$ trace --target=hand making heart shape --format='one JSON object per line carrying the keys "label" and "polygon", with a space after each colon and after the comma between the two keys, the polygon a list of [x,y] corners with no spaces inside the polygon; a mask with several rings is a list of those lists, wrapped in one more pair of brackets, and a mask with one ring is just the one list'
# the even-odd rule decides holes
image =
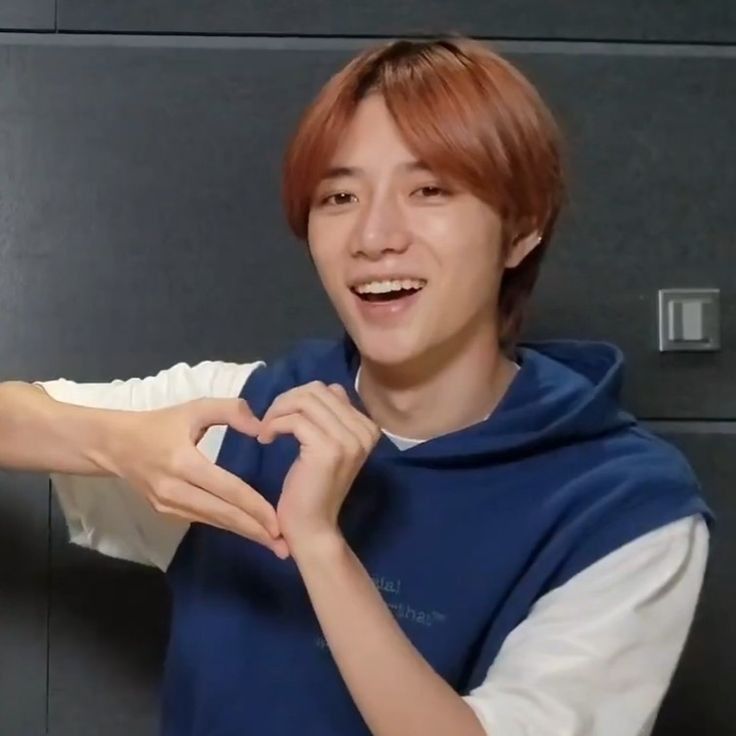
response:
{"label": "hand making heart shape", "polygon": [[[96,460],[99,466],[126,481],[160,513],[190,522],[203,523],[231,531],[269,548],[282,559],[288,557],[298,542],[324,531],[337,531],[338,513],[354,479],[381,433],[369,418],[351,406],[347,395],[342,386],[313,382],[287,391],[276,398],[261,421],[257,418],[243,399],[204,398],[161,409],[149,411],[115,412],[110,420],[115,425]],[[277,435],[292,434],[300,444],[299,456],[287,473],[277,510],[244,480],[213,463],[198,447],[209,427],[227,425],[264,443],[272,441]]]}
{"label": "hand making heart shape", "polygon": [[278,435],[292,434],[300,444],[299,455],[286,474],[276,511],[280,532],[291,550],[326,533],[333,534],[338,531],[338,515],[353,482],[368,456],[380,438],[380,429],[370,418],[352,406],[344,388],[338,384],[326,385],[318,380],[291,389],[278,396],[263,416],[257,438],[260,443],[269,443]]}

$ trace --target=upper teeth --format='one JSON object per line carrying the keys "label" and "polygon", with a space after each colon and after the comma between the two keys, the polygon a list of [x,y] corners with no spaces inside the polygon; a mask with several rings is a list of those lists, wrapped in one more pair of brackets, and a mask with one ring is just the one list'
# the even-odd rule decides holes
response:
{"label": "upper teeth", "polygon": [[405,289],[421,289],[427,282],[417,279],[403,279],[401,280],[396,280],[374,281],[356,285],[353,289],[359,293],[383,293]]}

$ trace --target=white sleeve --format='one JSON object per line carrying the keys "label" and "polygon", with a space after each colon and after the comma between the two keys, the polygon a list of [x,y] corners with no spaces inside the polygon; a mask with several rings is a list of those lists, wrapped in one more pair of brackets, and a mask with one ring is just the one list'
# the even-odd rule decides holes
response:
{"label": "white sleeve", "polygon": [[464,697],[490,736],[648,736],[684,646],[701,588],[708,552],[708,528],[699,514],[664,526],[616,550],[539,600],[525,621],[508,635],[484,682]]}
{"label": "white sleeve", "polygon": [[[110,556],[166,569],[188,527],[186,522],[157,513],[144,498],[121,479],[111,477],[87,476],[52,473],[51,480],[67,523],[71,541]],[[223,398],[237,397],[249,376],[261,363],[236,364],[218,361],[205,361],[193,366],[180,363],[151,377],[116,380],[109,383],[78,383],[64,379],[35,383],[60,402],[96,408],[144,411],[162,408],[202,397]],[[214,463],[227,429],[221,425],[209,428],[197,446]]]}

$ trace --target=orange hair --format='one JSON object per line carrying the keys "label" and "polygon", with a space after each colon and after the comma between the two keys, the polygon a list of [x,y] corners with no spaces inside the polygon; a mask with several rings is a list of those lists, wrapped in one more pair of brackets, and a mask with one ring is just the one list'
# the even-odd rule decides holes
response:
{"label": "orange hair", "polygon": [[564,192],[559,133],[554,119],[531,83],[512,65],[477,41],[460,38],[430,41],[396,41],[362,52],[331,78],[305,112],[285,154],[282,194],[288,223],[296,236],[306,241],[311,200],[360,101],[369,93],[380,92],[408,147],[438,175],[449,177],[495,209],[504,223],[504,249],[516,238],[538,231],[543,240],[520,265],[503,273],[498,305],[500,341],[505,345],[513,344],[518,337],[526,307],[558,215]]}

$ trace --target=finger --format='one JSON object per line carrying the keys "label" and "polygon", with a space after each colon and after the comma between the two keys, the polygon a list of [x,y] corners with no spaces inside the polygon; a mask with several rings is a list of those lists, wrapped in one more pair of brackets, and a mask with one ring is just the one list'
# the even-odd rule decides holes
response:
{"label": "finger", "polygon": [[316,394],[326,390],[325,384],[320,381],[313,381],[309,383],[300,385],[285,392],[276,397],[266,411],[262,418],[262,423],[267,422],[275,416],[280,416],[293,413],[299,410],[299,403],[303,397]]}
{"label": "finger", "polygon": [[254,415],[247,402],[243,398],[231,399],[203,398],[188,403],[192,406],[193,420],[196,424],[197,429],[218,425],[228,425],[241,432],[253,436],[257,434],[261,421]]}
{"label": "finger", "polygon": [[221,499],[230,505],[243,511],[255,519],[275,538],[280,536],[280,532],[276,512],[272,505],[255,489],[237,476],[210,461],[198,450],[199,457],[187,467],[184,480],[196,486]]}
{"label": "finger", "polygon": [[262,417],[261,422],[262,427],[270,421],[273,417],[293,413],[298,409],[298,404],[299,396],[303,394],[305,390],[305,386],[298,386],[279,395],[275,398]]}
{"label": "finger", "polygon": [[327,435],[337,442],[341,442],[351,431],[349,425],[345,424],[339,413],[328,403],[315,392],[305,391],[300,394],[289,397],[263,426],[267,434],[271,422],[277,417],[293,413],[301,413],[307,417]]}
{"label": "finger", "polygon": [[[307,384],[302,385],[280,395],[267,410],[263,417],[262,424],[266,424],[275,417],[302,411],[312,415],[313,420],[322,426],[326,432],[329,428],[328,424],[333,424],[337,421],[342,423],[346,430],[350,428],[350,413],[355,411],[350,404],[342,401],[320,381],[314,381]],[[320,405],[314,401],[315,397],[329,413],[319,409]]]}
{"label": "finger", "polygon": [[[285,398],[284,404],[292,404],[294,409],[299,408],[310,417],[328,434],[341,444],[354,452],[361,451],[369,453],[379,438],[379,430],[370,419],[351,405],[342,387],[337,384],[332,384],[337,389],[326,386],[320,382],[314,382],[301,387],[302,391]],[[319,408],[319,403],[335,418],[327,425],[328,415]],[[338,393],[343,391],[344,399]]]}
{"label": "finger", "polygon": [[274,438],[268,431],[268,427],[274,418],[296,413],[303,413],[308,416],[321,428],[324,433],[342,444],[347,442],[352,446],[356,441],[364,451],[369,452],[378,440],[380,433],[374,422],[351,405],[345,393],[345,401],[321,382],[314,381],[281,394],[272,404],[263,416],[259,441],[268,442]]}
{"label": "finger", "polygon": [[273,541],[271,548],[278,557],[282,559],[287,559],[290,555],[290,551],[288,545],[286,541],[282,536],[278,539]]}
{"label": "finger", "polygon": [[347,392],[341,384],[333,383],[328,385],[328,389],[331,391],[339,398],[350,403],[350,398]]}
{"label": "finger", "polygon": [[331,384],[324,389],[315,388],[314,394],[320,398],[338,416],[340,420],[358,439],[366,450],[370,450],[379,438],[380,431],[374,422],[362,412],[353,406],[344,387],[339,384]]}
{"label": "finger", "polygon": [[303,448],[318,448],[323,449],[329,446],[334,446],[334,440],[324,432],[302,413],[296,413],[277,417],[270,421],[267,430],[267,435],[263,440],[259,435],[259,441],[267,442],[279,435],[293,435]]}
{"label": "finger", "polygon": [[[357,442],[360,449],[364,452],[370,452],[378,438],[378,430],[374,423],[361,412],[351,405],[347,399],[330,386],[323,389],[314,390],[315,396],[321,401],[333,412],[349,434],[353,441]],[[338,389],[345,391],[342,387]]]}
{"label": "finger", "polygon": [[327,386],[330,395],[334,396],[340,404],[351,409],[353,414],[362,420],[368,425],[373,425],[375,424],[371,418],[354,406],[346,389],[341,384],[333,383]]}
{"label": "finger", "polygon": [[280,557],[285,558],[288,554],[288,548],[282,538],[274,539],[259,522],[241,509],[226,502],[203,489],[184,482],[175,500],[170,500],[161,512],[195,522],[203,523],[236,533],[270,549]]}

